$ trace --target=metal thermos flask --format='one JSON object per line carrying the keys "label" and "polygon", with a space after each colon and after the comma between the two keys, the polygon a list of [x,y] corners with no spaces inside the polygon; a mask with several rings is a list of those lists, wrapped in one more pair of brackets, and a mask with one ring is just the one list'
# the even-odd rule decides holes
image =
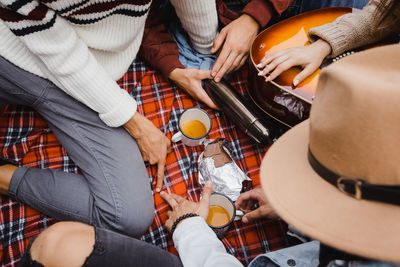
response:
{"label": "metal thermos flask", "polygon": [[250,137],[259,144],[271,144],[273,139],[274,125],[265,119],[257,109],[253,103],[248,101],[235,90],[226,80],[222,79],[219,83],[211,79],[206,79],[204,82],[204,89],[216,105],[228,116]]}

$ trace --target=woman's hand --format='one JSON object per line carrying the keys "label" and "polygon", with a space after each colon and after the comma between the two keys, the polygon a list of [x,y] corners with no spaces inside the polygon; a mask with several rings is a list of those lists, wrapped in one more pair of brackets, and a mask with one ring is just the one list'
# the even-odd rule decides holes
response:
{"label": "woman's hand", "polygon": [[171,231],[172,226],[175,221],[180,217],[184,215],[189,213],[193,213],[197,214],[202,217],[206,220],[208,216],[209,210],[209,202],[212,191],[212,184],[209,180],[205,185],[202,192],[202,197],[199,203],[195,203],[197,202],[192,202],[178,195],[174,194],[168,194],[163,191],[159,194],[169,205],[172,209],[172,211],[168,211],[167,214],[168,219],[165,224],[168,231]]}
{"label": "woman's hand", "polygon": [[307,46],[291,48],[279,51],[265,56],[257,66],[260,69],[264,69],[257,75],[262,76],[267,76],[265,81],[272,81],[283,72],[294,66],[300,66],[304,69],[293,79],[293,85],[296,86],[315,71],[321,64],[326,56],[328,56],[331,52],[331,47],[325,40],[320,39],[315,42]]}
{"label": "woman's hand", "polygon": [[218,108],[215,104],[207,94],[201,85],[201,81],[205,79],[212,79],[212,77],[209,70],[187,69],[182,69],[176,68],[170,73],[169,78],[177,84],[181,88],[184,90],[195,99],[200,101],[204,103],[211,108],[218,109]]}
{"label": "woman's hand", "polygon": [[[278,217],[277,213],[273,209],[269,204],[265,195],[261,188],[256,188],[246,192],[240,195],[235,204],[236,208],[244,212],[245,213],[242,219],[242,223],[247,223],[259,219],[268,218],[273,219]],[[258,208],[252,210],[255,204],[258,204]]]}

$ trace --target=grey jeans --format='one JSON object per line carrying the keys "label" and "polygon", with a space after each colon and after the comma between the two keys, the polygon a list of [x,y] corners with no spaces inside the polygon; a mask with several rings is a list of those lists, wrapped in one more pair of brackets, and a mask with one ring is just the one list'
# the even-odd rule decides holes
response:
{"label": "grey jeans", "polygon": [[123,128],[110,128],[99,119],[98,114],[65,93],[49,81],[27,72],[0,57],[0,107],[9,104],[27,105],[35,109],[47,122],[50,128],[67,151],[71,158],[81,170],[82,176],[57,170],[25,167],[19,167],[13,175],[9,189],[10,196],[33,207],[41,212],[58,220],[67,220],[78,221],[119,232],[134,237],[139,237],[146,231],[152,222],[154,211],[153,199],[148,176],[141,154],[135,141]]}

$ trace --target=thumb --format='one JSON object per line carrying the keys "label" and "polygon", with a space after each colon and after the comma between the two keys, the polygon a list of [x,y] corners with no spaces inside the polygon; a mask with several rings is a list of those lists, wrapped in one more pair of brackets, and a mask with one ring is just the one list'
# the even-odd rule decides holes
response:
{"label": "thumb", "polygon": [[242,218],[242,222],[244,223],[248,223],[254,221],[254,220],[262,218],[263,216],[262,212],[260,208],[257,208],[257,209],[245,214]]}
{"label": "thumb", "polygon": [[216,52],[217,52],[223,43],[226,37],[227,33],[227,31],[222,30],[219,35],[218,35],[214,41],[213,47],[211,48],[210,52],[214,54]]}
{"label": "thumb", "polygon": [[211,195],[213,190],[213,186],[211,181],[207,181],[205,184],[205,186],[203,188],[202,194],[202,198],[199,203],[200,203],[200,207],[204,207],[208,209],[210,198]]}
{"label": "thumb", "polygon": [[199,100],[205,103],[208,107],[219,110],[218,106],[216,105],[204,89],[201,85],[198,91],[198,100]]}
{"label": "thumb", "polygon": [[200,80],[208,79],[212,79],[213,77],[211,75],[211,71],[209,70],[198,70],[197,74],[197,78]]}

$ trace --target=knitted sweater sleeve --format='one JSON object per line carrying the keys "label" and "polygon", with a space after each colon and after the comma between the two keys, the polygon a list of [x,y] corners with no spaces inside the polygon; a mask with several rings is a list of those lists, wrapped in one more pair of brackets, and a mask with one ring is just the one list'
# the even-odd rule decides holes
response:
{"label": "knitted sweater sleeve", "polygon": [[315,41],[320,38],[324,40],[330,44],[332,51],[329,57],[335,57],[346,51],[376,42],[390,35],[399,31],[400,27],[396,27],[380,29],[374,29],[371,27],[374,17],[373,15],[377,6],[377,1],[372,1],[360,11],[344,15],[336,19],[334,22],[310,29],[308,33],[311,41]]}
{"label": "knitted sweater sleeve", "polygon": [[134,114],[137,106],[136,101],[132,99],[126,91],[122,90],[112,78],[96,60],[86,45],[79,37],[67,20],[57,14],[41,2],[36,0],[32,1],[18,1],[0,0],[1,18],[13,33],[21,39],[24,44],[43,64],[46,76],[61,89],[99,114],[101,120],[111,127],[118,127],[128,121]]}

